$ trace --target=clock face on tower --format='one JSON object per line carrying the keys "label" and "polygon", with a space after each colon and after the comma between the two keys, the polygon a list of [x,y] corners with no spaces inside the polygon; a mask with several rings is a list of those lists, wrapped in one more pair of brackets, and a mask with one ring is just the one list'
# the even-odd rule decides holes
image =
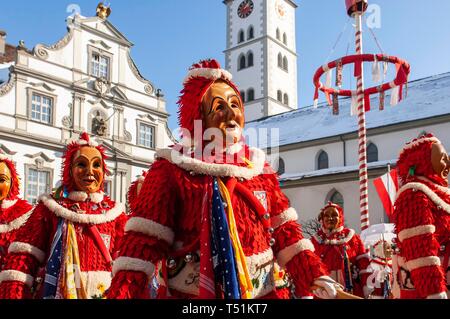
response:
{"label": "clock face on tower", "polygon": [[245,19],[243,18],[247,18],[252,12],[254,7],[253,1],[251,0],[245,0],[240,3],[240,4],[237,11],[239,17]]}

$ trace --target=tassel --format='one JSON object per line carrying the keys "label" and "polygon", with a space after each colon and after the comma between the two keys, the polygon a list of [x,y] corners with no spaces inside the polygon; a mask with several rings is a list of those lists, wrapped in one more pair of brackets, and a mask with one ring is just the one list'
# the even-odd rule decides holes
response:
{"label": "tassel", "polygon": [[399,102],[403,100],[403,84],[399,86],[399,98],[398,100]]}
{"label": "tassel", "polygon": [[343,66],[342,61],[340,58],[337,62],[336,71],[336,79],[335,83],[336,87],[342,88],[342,76]]}
{"label": "tassel", "polygon": [[384,61],[383,64],[383,78],[387,78],[386,77],[388,70],[388,64],[389,66],[388,62]]}
{"label": "tassel", "polygon": [[379,110],[384,110],[385,98],[385,91],[381,90],[380,89],[379,96]]}
{"label": "tassel", "polygon": [[329,69],[326,73],[326,81],[325,85],[328,89],[329,88],[331,87],[332,73],[332,69]]}
{"label": "tassel", "polygon": [[375,54],[374,62],[372,66],[372,79],[375,83],[380,81],[380,68],[379,63]]}
{"label": "tassel", "polygon": [[357,95],[353,92],[352,91],[351,102],[351,116],[357,115],[358,112],[357,107]]}
{"label": "tassel", "polygon": [[333,93],[333,115],[338,115],[339,113],[339,106],[338,95],[337,93]]}
{"label": "tassel", "polygon": [[318,102],[319,94],[318,90],[319,90],[317,86],[315,89],[314,98],[314,102],[313,107],[316,108],[318,107]]}
{"label": "tassel", "polygon": [[327,91],[325,94],[327,102],[329,106],[332,106],[332,102],[330,96],[330,95]]}
{"label": "tassel", "polygon": [[364,97],[364,106],[365,112],[366,112],[370,111],[371,107],[370,95],[369,94],[365,94]]}
{"label": "tassel", "polygon": [[399,87],[397,86],[392,89],[391,96],[390,105],[392,106],[396,106],[398,104],[399,100]]}

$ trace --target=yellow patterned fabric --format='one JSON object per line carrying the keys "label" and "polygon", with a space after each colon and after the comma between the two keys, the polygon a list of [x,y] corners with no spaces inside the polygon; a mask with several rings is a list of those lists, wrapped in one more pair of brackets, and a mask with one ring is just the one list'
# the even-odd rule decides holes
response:
{"label": "yellow patterned fabric", "polygon": [[64,299],[87,299],[86,293],[81,277],[80,259],[79,258],[77,239],[75,228],[71,222],[67,222],[67,240],[65,248],[64,262],[63,269],[61,276],[61,293]]}
{"label": "yellow patterned fabric", "polygon": [[236,224],[234,217],[231,200],[228,190],[223,182],[218,178],[219,189],[222,196],[226,203],[226,213],[228,218],[228,222],[231,242],[234,250],[236,263],[237,268],[242,299],[248,299],[252,298],[253,286],[251,280],[246,262],[246,258],[243,251],[238,234]]}

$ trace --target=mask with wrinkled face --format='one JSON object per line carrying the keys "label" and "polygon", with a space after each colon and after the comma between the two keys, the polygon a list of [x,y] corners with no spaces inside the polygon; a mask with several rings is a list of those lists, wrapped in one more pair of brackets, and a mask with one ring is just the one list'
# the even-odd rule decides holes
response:
{"label": "mask with wrinkled face", "polygon": [[11,173],[5,162],[0,162],[0,202],[1,202],[8,196],[11,186]]}
{"label": "mask with wrinkled face", "polygon": [[95,147],[85,146],[75,153],[72,163],[71,172],[73,179],[74,189],[77,191],[83,191],[87,193],[94,193],[99,191],[103,184],[104,175],[104,171],[101,154]]}

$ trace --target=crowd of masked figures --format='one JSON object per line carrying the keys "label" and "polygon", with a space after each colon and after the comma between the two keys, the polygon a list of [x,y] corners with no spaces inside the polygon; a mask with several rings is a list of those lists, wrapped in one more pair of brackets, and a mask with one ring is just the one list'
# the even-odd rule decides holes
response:
{"label": "crowd of masked figures", "polygon": [[[380,230],[378,238],[367,247],[355,231],[344,226],[344,211],[339,205],[330,202],[317,213],[318,229],[309,239],[303,236],[298,214],[280,188],[277,175],[266,161],[263,151],[247,146],[241,134],[244,124],[244,106],[238,89],[227,72],[214,60],[204,60],[191,66],[184,82],[179,103],[179,123],[192,137],[166,149],[157,150],[155,159],[150,168],[132,183],[128,191],[128,208],[103,194],[104,176],[109,173],[104,148],[85,132],[67,143],[62,159],[61,186],[48,194],[42,194],[34,207],[19,197],[20,185],[13,158],[0,153],[0,298],[114,299],[135,298],[182,298],[221,299],[280,298],[337,299],[447,298],[449,274],[450,198],[447,179],[450,166],[448,155],[439,139],[430,133],[408,142],[400,152],[396,167],[401,182],[391,219],[396,229]],[[220,134],[198,141],[194,131],[194,121],[201,121],[204,129],[215,128]],[[214,145],[214,152],[203,156],[199,145]]]}

